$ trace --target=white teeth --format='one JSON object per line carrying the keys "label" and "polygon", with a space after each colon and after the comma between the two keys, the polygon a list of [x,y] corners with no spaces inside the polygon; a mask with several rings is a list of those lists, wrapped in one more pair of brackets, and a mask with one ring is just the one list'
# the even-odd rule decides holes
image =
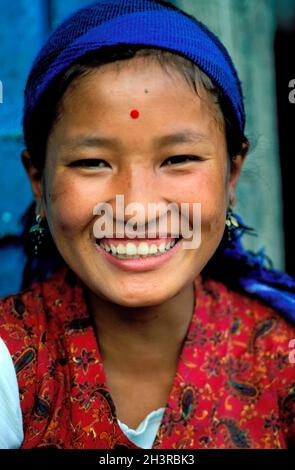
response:
{"label": "white teeth", "polygon": [[157,251],[157,246],[156,244],[152,244],[151,246],[150,244],[149,253],[150,254],[156,254],[158,250]]}
{"label": "white teeth", "polygon": [[100,241],[100,247],[109,253],[110,252],[115,256],[122,258],[136,257],[141,256],[141,257],[152,256],[158,256],[166,252],[170,249],[175,245],[177,240],[174,239],[170,242],[166,244],[163,241],[159,246],[154,243],[150,244],[146,242],[142,242],[137,245],[135,243],[129,242],[126,244],[120,243],[116,246],[112,244],[108,245],[107,243]]}
{"label": "white teeth", "polygon": [[126,254],[131,256],[132,255],[136,255],[137,253],[137,249],[135,244],[130,242],[128,242],[126,246]]}
{"label": "white teeth", "polygon": [[117,252],[116,247],[115,246],[111,244],[110,247],[113,255],[114,253],[114,256]]}
{"label": "white teeth", "polygon": [[149,252],[149,245],[145,242],[141,242],[138,247],[137,249],[137,253],[140,255],[147,255]]}
{"label": "white teeth", "polygon": [[105,251],[110,252],[111,250],[111,249],[108,245],[101,242],[101,246]]}
{"label": "white teeth", "polygon": [[126,254],[126,249],[124,245],[123,244],[119,244],[117,247],[117,253],[121,255]]}

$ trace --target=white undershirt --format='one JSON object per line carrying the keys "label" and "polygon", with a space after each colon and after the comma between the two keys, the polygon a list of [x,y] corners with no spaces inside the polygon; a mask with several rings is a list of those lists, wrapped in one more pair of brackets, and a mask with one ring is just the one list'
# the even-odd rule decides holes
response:
{"label": "white undershirt", "polygon": [[[0,449],[19,449],[24,439],[23,430],[22,414],[20,405],[18,384],[15,370],[11,356],[3,340],[0,337]],[[164,413],[165,408],[160,408],[149,413],[146,417],[135,430],[130,428],[118,419],[119,426],[129,439],[139,447],[146,449],[151,448]]]}
{"label": "white undershirt", "polygon": [[145,449],[150,449],[154,441],[165,410],[165,408],[160,408],[153,411],[147,415],[145,419],[141,422],[135,430],[130,428],[125,424],[118,419],[118,423],[123,432],[126,434],[130,441],[131,441],[139,447]]}
{"label": "white undershirt", "polygon": [[23,431],[22,414],[20,405],[18,384],[12,358],[3,340],[0,337],[0,449],[16,449],[20,447],[24,438]]}

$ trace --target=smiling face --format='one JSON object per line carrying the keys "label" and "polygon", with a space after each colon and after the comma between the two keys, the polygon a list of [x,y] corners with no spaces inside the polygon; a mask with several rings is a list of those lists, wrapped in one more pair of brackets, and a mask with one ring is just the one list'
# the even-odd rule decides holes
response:
{"label": "smiling face", "polygon": [[[173,297],[194,280],[213,255],[219,244],[224,231],[226,211],[238,177],[242,161],[237,158],[230,173],[226,142],[221,115],[209,94],[200,90],[200,98],[176,69],[168,74],[158,63],[137,57],[127,61],[107,64],[76,80],[70,86],[63,97],[60,119],[56,122],[48,140],[45,166],[43,175],[45,186],[34,181],[31,172],[30,177],[35,195],[43,191],[43,209],[54,240],[63,258],[89,289],[98,296],[120,305],[135,307],[157,305]],[[94,225],[98,216],[93,214],[94,207],[101,202],[110,203],[116,220],[116,195],[123,195],[125,205],[134,202],[142,204],[146,210],[149,203],[175,204],[201,202],[202,226],[201,246],[196,249],[183,249],[183,240],[179,241],[169,253],[152,258],[158,262],[131,262],[115,258],[97,245],[93,232]],[[161,240],[147,240],[149,245],[159,246]],[[112,244],[117,245],[116,240],[105,240],[105,249]]]}

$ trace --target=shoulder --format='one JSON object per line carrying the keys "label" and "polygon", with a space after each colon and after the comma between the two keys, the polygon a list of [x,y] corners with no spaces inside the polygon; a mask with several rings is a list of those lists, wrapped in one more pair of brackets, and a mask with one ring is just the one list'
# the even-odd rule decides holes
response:
{"label": "shoulder", "polygon": [[[0,300],[0,338],[2,338],[12,355],[16,353],[18,349],[22,349],[24,345],[31,345],[27,350],[31,349],[40,342],[40,338],[45,329],[48,322],[48,315],[49,307],[57,301],[59,297],[63,298],[65,292],[69,287],[65,281],[65,276],[68,270],[66,266],[64,266],[48,279],[42,282],[36,282],[30,287],[16,294],[10,295]],[[31,350],[28,355],[32,354]]]}
{"label": "shoulder", "polygon": [[[76,278],[66,265],[45,281],[36,283],[29,288],[17,294],[8,296],[0,301],[0,338],[3,342],[14,367],[18,385],[24,424],[24,430],[29,421],[32,410],[34,408],[38,389],[41,385],[40,378],[45,377],[49,367],[55,363],[60,350],[59,344],[62,340],[63,317],[67,307],[71,309],[70,299],[73,294],[73,288]],[[0,385],[5,378],[0,367]],[[9,376],[13,377],[11,366]],[[6,364],[9,364],[6,353]]]}
{"label": "shoulder", "polygon": [[287,330],[295,332],[295,326],[286,319],[282,313],[260,300],[254,295],[232,289],[223,283],[209,278],[203,280],[204,291],[212,295],[219,307],[227,310],[231,314],[242,319],[247,324],[252,325],[261,321],[272,318],[277,323],[286,328]]}
{"label": "shoulder", "polygon": [[203,280],[204,291],[213,299],[213,314],[222,317],[227,316],[231,339],[238,344],[244,342],[246,348],[249,353],[268,351],[268,354],[275,354],[284,356],[286,363],[291,349],[291,342],[295,337],[295,326],[286,319],[283,314],[264,303],[254,296],[243,292],[239,292],[230,288],[223,283],[210,279]]}
{"label": "shoulder", "polygon": [[279,339],[278,337],[287,339],[295,337],[295,325],[290,322],[280,311],[271,307],[253,295],[245,293],[236,292],[232,290],[229,290],[229,294],[232,304],[233,312],[240,316],[241,320],[246,325],[254,328],[256,334],[265,335],[269,332],[274,334]]}
{"label": "shoulder", "polygon": [[232,290],[222,283],[207,279],[204,283],[204,290],[210,298],[213,305],[211,318],[217,319],[214,323],[214,331],[222,332],[226,338],[226,355],[224,359],[224,367],[233,374],[229,381],[229,386],[236,390],[242,383],[251,389],[258,391],[258,397],[262,397],[266,404],[275,397],[273,404],[275,417],[276,409],[280,419],[281,429],[289,446],[294,446],[295,438],[295,424],[294,420],[295,406],[295,326],[288,321],[281,313],[265,304],[252,295]]}

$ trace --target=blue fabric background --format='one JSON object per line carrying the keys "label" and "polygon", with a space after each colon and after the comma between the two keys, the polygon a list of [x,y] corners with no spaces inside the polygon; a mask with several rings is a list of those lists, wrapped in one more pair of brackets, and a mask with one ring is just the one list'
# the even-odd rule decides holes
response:
{"label": "blue fabric background", "polygon": [[[68,15],[79,8],[89,4],[90,0],[69,0],[65,1],[55,0],[0,0],[0,78],[3,89],[3,103],[0,99],[0,189],[1,193],[0,204],[0,238],[6,235],[18,235],[21,229],[20,218],[32,200],[32,194],[29,183],[20,159],[20,152],[24,148],[21,130],[21,126],[23,99],[23,92],[27,76],[34,58],[51,31]],[[11,248],[0,249],[0,297],[19,291],[25,259],[20,250]]]}

